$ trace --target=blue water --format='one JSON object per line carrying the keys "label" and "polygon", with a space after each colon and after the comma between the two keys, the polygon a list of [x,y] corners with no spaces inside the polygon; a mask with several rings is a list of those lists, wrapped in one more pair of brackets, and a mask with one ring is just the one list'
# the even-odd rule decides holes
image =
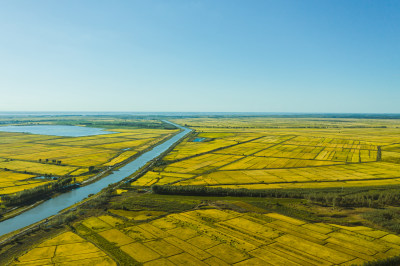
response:
{"label": "blue water", "polygon": [[33,224],[56,214],[60,211],[86,198],[90,194],[95,194],[97,193],[110,184],[118,182],[129,176],[138,170],[151,160],[157,157],[167,150],[172,145],[188,134],[192,130],[180,126],[170,122],[166,121],[184,130],[183,131],[145,153],[130,163],[129,163],[106,177],[86,186],[64,193],[56,197],[52,198],[37,206],[15,217],[6,220],[0,223],[0,236]]}
{"label": "blue water", "polygon": [[195,142],[201,142],[205,140],[207,138],[203,138],[200,137],[196,138],[192,141]]}
{"label": "blue water", "polygon": [[78,126],[56,125],[35,125],[31,126],[1,126],[0,131],[7,132],[32,133],[31,134],[49,135],[69,137],[77,137],[99,135],[117,133],[115,132],[107,131],[103,131],[103,129],[99,128],[86,127]]}

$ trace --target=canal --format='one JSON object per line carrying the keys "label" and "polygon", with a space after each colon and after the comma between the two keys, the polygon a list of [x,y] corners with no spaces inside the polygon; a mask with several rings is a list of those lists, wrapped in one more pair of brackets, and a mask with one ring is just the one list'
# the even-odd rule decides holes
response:
{"label": "canal", "polygon": [[191,130],[171,122],[165,121],[176,126],[183,130],[171,138],[155,147],[109,175],[91,184],[70,191],[50,199],[35,207],[12,218],[6,220],[0,223],[0,236],[25,227],[40,221],[58,213],[62,210],[71,206],[83,200],[91,194],[96,194],[109,185],[120,181],[129,176],[138,170],[151,160],[156,158],[169,149],[173,145],[187,135]]}

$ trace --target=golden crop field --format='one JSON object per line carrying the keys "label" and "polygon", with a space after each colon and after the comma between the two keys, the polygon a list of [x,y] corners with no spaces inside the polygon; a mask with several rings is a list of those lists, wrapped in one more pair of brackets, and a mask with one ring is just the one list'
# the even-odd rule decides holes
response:
{"label": "golden crop field", "polygon": [[100,169],[113,166],[117,164],[125,161],[158,142],[163,140],[168,137],[177,132],[176,130],[154,129],[111,129],[116,133],[83,137],[65,137],[18,133],[0,132],[0,195],[10,194],[35,187],[53,181],[49,179],[33,179],[40,176],[59,177],[68,175],[73,176],[80,182],[89,177],[88,173],[90,165]]}
{"label": "golden crop field", "polygon": [[9,171],[0,170],[0,194],[10,194],[23,190],[32,188],[40,184],[41,185],[42,185],[48,182],[45,181],[35,180],[31,179],[36,176],[27,174],[20,173],[16,173]]}
{"label": "golden crop field", "polygon": [[[148,265],[279,265],[358,265],[368,261],[390,257],[400,253],[400,237],[384,231],[362,226],[351,227],[324,223],[310,223],[276,213],[241,213],[230,210],[208,209],[201,209],[173,214],[146,222],[133,225],[113,216],[105,215],[97,217],[91,217],[74,225],[78,235],[101,242],[100,246],[117,249],[137,262]],[[96,246],[71,232],[67,232],[45,241],[19,258],[13,265],[37,265],[41,264],[55,265],[59,262],[74,263],[79,261],[80,265],[99,264],[116,265],[106,254],[110,250],[99,250]],[[130,218],[131,214],[125,211],[113,211],[114,214]]]}
{"label": "golden crop field", "polygon": [[328,128],[382,128],[386,127],[391,128],[399,127],[399,120],[395,119],[368,119],[346,118],[333,118],[291,117],[282,117],[278,118],[270,117],[259,117],[249,116],[247,117],[217,117],[219,118],[206,117],[188,118],[174,119],[173,122],[195,128],[232,128],[236,129],[247,128]]}
{"label": "golden crop field", "polygon": [[[124,184],[103,197],[107,202],[93,200],[74,213],[78,216],[65,228],[85,242],[89,251],[82,253],[73,248],[70,256],[59,252],[57,238],[49,239],[32,248],[20,257],[15,263],[34,265],[35,261],[57,266],[61,257],[71,264],[76,263],[74,252],[88,256],[82,259],[82,264],[93,264],[194,265],[361,265],[366,262],[396,257],[400,252],[400,239],[396,225],[398,209],[396,191],[379,195],[383,185],[400,185],[400,122],[396,120],[318,119],[277,119],[259,118],[198,118],[178,119],[173,122],[191,125],[195,132],[189,135],[151,168],[131,184]],[[108,167],[123,161],[168,135],[162,133],[158,138],[149,131],[140,133],[119,130],[119,143],[109,133],[102,144],[95,136],[62,143],[57,139],[40,140],[38,151],[47,145],[55,148],[49,152],[56,153],[59,146],[68,147],[84,155],[70,155],[64,160],[72,164],[52,164],[54,171],[71,167],[69,174],[85,174],[87,158],[94,163],[99,157],[98,166]],[[236,195],[234,190],[214,189],[221,194],[201,194],[202,188],[185,186],[200,186],[213,188],[248,189],[272,189],[283,195],[290,189],[325,189],[317,195],[317,190],[302,190],[310,193],[299,198],[295,192],[286,197],[251,194]],[[10,185],[26,181],[25,177],[31,175],[15,169],[24,163],[45,164],[27,159],[7,158],[2,163],[15,167],[0,173],[0,177]],[[146,188],[154,185],[170,185],[167,195],[158,186],[151,190]],[[14,156],[26,156],[22,151],[28,144],[22,143],[14,149],[22,152]],[[141,144],[137,147],[123,148],[123,143]],[[331,188],[342,188],[340,192],[325,195],[325,191],[337,191]],[[7,175],[20,174],[16,182]],[[199,193],[185,197],[185,190]],[[361,187],[375,187],[365,192]],[[99,160],[107,155],[109,159],[103,162]],[[225,191],[234,192],[223,198]],[[77,145],[86,141],[90,144]],[[81,210],[84,216],[78,217]],[[336,201],[335,194],[341,201]],[[96,258],[90,254],[98,254]]]}
{"label": "golden crop field", "polygon": [[51,239],[45,241],[41,243],[36,247],[32,249],[22,256],[11,265],[117,265],[107,254],[91,243],[85,240],[79,236],[71,232],[65,232]]}
{"label": "golden crop field", "polygon": [[237,118],[225,118],[193,118],[177,119],[173,122],[189,125],[196,131],[195,135],[187,138],[173,149],[163,160],[162,166],[158,166],[133,183],[134,186],[169,185],[192,185],[215,186],[230,188],[246,188],[257,189],[351,187],[400,184],[400,146],[398,142],[400,135],[400,121],[379,119],[277,118],[259,117]]}

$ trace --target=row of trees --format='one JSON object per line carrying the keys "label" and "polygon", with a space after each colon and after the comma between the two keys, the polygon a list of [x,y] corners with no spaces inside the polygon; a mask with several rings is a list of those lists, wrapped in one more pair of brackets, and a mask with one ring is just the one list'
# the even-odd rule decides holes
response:
{"label": "row of trees", "polygon": [[62,162],[61,160],[57,160],[53,159],[52,160],[48,159],[42,160],[43,159],[38,159],[39,163],[45,162],[46,163],[52,162],[51,163],[60,165]]}
{"label": "row of trees", "polygon": [[55,182],[47,183],[47,184],[30,189],[21,191],[16,193],[12,195],[6,195],[2,196],[3,205],[10,206],[20,205],[28,202],[32,202],[46,197],[55,192],[63,190],[72,185],[74,178],[70,177],[65,178],[61,178]]}
{"label": "row of trees", "polygon": [[260,197],[283,198],[296,198],[305,199],[328,206],[355,207],[380,207],[389,205],[394,206],[400,205],[400,187],[370,188],[340,188],[318,189],[304,189],[280,190],[276,189],[264,190],[218,188],[199,186],[165,186],[155,185],[151,187],[153,192],[159,194],[177,195],[198,196],[221,196],[244,197]]}
{"label": "row of trees", "polygon": [[81,122],[77,124],[93,127],[101,127],[105,128],[110,127],[118,127],[122,126],[124,127],[141,128],[162,129],[167,129],[172,130],[177,128],[175,126],[165,122],[161,121],[161,123],[157,120],[145,120],[141,121],[123,121],[107,122],[103,121],[85,122]]}

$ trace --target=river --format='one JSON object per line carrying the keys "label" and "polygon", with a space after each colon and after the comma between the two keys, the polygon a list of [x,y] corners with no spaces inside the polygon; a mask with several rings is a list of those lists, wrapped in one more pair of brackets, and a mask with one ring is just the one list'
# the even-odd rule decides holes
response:
{"label": "river", "polygon": [[143,154],[133,161],[129,163],[105,177],[91,184],[70,191],[50,199],[35,207],[12,218],[6,220],[0,223],[0,236],[25,227],[40,221],[58,213],[58,212],[75,204],[83,200],[91,194],[96,194],[109,185],[120,181],[134,173],[146,164],[146,163],[159,156],[174,144],[188,134],[191,130],[168,121],[165,121],[178,127],[183,130],[179,133],[171,138],[155,147],[149,151]]}

